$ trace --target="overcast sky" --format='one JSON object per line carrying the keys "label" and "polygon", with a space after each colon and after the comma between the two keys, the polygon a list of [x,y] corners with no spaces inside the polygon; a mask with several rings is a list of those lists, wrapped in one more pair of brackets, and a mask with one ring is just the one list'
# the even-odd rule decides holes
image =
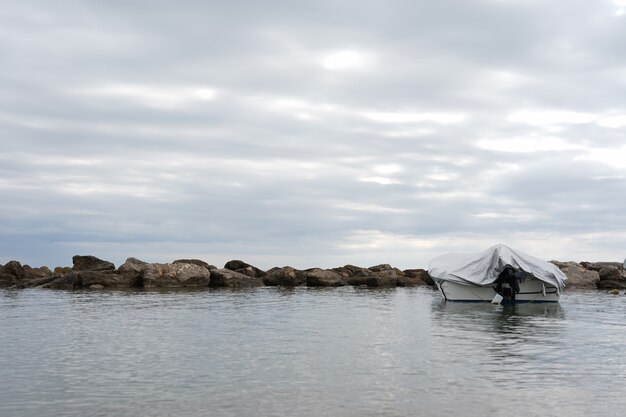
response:
{"label": "overcast sky", "polygon": [[0,263],[15,259],[33,266],[70,265],[73,254],[89,254],[121,264],[129,255],[151,262],[167,262],[180,257],[199,258],[220,266],[229,259],[243,259],[262,268],[286,265],[297,267],[390,264],[403,268],[427,266],[430,258],[449,251],[479,251],[499,242],[548,260],[623,260],[626,251],[626,0],[338,1],[114,1],[26,0],[2,3],[0,15]]}

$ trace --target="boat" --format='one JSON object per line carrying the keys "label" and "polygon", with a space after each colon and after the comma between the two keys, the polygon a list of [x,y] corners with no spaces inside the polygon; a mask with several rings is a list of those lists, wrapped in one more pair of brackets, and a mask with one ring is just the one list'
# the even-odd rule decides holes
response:
{"label": "boat", "polygon": [[558,302],[567,280],[566,276],[556,265],[501,244],[493,246],[482,252],[465,254],[453,253],[442,255],[431,260],[428,272],[436,284],[445,301],[507,303],[542,302]]}

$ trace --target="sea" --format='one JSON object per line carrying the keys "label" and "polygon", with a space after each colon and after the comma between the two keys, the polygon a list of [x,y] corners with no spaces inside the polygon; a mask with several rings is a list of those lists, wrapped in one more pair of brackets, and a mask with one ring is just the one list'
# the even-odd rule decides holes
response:
{"label": "sea", "polygon": [[13,417],[38,416],[255,416],[341,417],[346,416],[624,416],[626,405],[626,296],[594,291],[565,291],[559,303],[507,305],[444,302],[438,292],[426,287],[382,289],[342,288],[262,288],[240,290],[212,289],[193,291],[61,291],[40,289],[0,290],[0,416]]}

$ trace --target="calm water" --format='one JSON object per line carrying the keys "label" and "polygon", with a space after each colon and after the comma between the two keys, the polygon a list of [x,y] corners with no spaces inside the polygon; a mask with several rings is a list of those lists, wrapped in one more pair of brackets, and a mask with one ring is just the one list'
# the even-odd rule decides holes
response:
{"label": "calm water", "polygon": [[626,298],[593,292],[566,293],[559,305],[494,306],[487,304],[443,304],[438,294],[426,288],[382,290],[262,288],[248,291],[150,292],[66,292],[46,290],[0,290],[0,416],[476,416],[623,416],[626,400]]}

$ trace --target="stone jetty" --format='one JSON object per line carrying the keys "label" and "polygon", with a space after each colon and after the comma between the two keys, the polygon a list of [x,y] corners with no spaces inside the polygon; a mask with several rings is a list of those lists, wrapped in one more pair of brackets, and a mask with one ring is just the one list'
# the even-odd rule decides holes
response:
{"label": "stone jetty", "polygon": [[[375,288],[410,287],[434,284],[426,270],[417,268],[403,270],[384,264],[368,267],[349,265],[329,269],[315,268],[300,270],[289,266],[277,267],[264,271],[241,260],[232,260],[220,268],[198,259],[181,259],[168,263],[149,263],[133,258],[128,258],[125,263],[116,268],[113,263],[93,256],[75,255],[72,267],[59,267],[52,270],[46,266],[34,268],[14,260],[0,267],[0,288],[30,288],[34,287],[62,289],[181,288],[225,287],[234,288],[272,286],[295,287],[299,286],[322,287],[354,286]],[[552,261],[568,276],[567,289],[626,289],[626,273],[621,262],[566,262]]]}

